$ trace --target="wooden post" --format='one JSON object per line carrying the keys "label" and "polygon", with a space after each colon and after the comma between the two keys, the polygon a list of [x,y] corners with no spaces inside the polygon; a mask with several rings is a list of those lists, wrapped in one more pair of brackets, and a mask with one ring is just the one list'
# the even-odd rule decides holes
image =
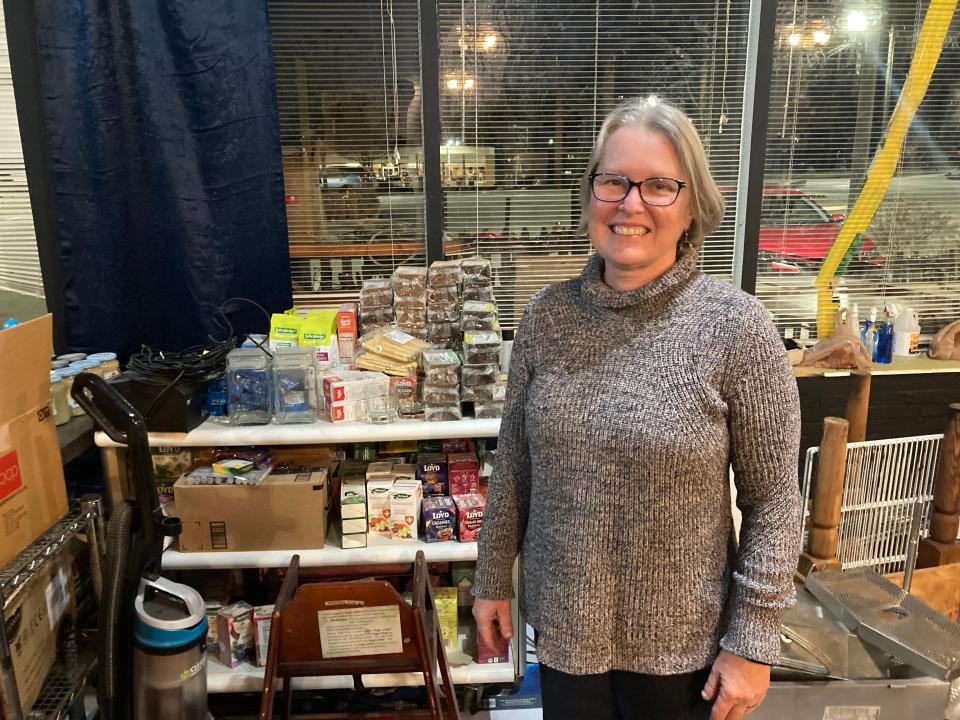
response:
{"label": "wooden post", "polygon": [[851,384],[847,398],[845,417],[849,423],[848,442],[863,442],[866,438],[866,434],[871,383],[871,375],[869,371],[851,373]]}
{"label": "wooden post", "polygon": [[957,535],[960,528],[960,403],[950,404],[948,424],[944,432],[931,512],[930,531],[929,537],[922,540],[918,552],[917,567],[934,567],[956,562],[960,562],[960,546],[957,542]]}
{"label": "wooden post", "polygon": [[813,570],[824,569],[840,570],[840,564],[837,558],[839,539],[839,528],[846,463],[846,451],[849,423],[843,418],[827,417],[824,421],[816,480],[813,492],[808,550],[801,555],[797,571],[804,576]]}

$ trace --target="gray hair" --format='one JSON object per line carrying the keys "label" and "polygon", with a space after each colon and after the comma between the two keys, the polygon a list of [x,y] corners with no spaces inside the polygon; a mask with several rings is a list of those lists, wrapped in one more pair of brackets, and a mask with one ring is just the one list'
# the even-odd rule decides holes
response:
{"label": "gray hair", "polygon": [[690,208],[693,219],[688,231],[678,247],[678,255],[689,249],[699,252],[705,238],[718,227],[723,218],[724,200],[710,172],[708,162],[699,134],[688,117],[674,105],[652,97],[645,99],[632,99],[616,107],[605,119],[595,140],[590,162],[581,180],[580,191],[581,216],[579,231],[582,236],[587,234],[588,211],[591,198],[589,175],[598,170],[608,138],[623,126],[640,127],[657,133],[670,142],[676,152],[682,169],[687,174],[690,197]]}

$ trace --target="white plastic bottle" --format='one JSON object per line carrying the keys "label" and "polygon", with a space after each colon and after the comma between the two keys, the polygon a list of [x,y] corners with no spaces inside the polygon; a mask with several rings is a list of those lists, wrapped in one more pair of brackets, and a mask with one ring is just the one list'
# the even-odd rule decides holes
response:
{"label": "white plastic bottle", "polygon": [[901,357],[908,357],[917,354],[920,334],[920,327],[916,313],[911,307],[907,307],[904,311],[897,316],[894,322],[894,344],[893,355]]}

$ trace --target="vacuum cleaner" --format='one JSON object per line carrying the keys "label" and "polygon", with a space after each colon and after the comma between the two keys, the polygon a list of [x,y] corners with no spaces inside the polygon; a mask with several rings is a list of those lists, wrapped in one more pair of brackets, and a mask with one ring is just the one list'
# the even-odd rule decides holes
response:
{"label": "vacuum cleaner", "polygon": [[126,475],[133,496],[113,507],[107,530],[107,553],[100,611],[97,654],[99,671],[98,698],[100,716],[106,720],[207,720],[206,659],[207,622],[203,598],[192,588],[160,577],[164,538],[177,536],[181,530],[180,519],[163,516],[156,488],[144,417],[101,377],[83,372],[73,381],[72,396],[98,427],[115,442],[126,445]]}

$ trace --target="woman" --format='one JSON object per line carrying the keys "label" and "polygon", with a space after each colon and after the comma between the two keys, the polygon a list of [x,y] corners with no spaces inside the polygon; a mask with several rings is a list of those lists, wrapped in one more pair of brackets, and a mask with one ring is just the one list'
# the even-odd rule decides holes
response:
{"label": "woman", "polygon": [[[490,643],[513,634],[509,603],[513,560],[521,554],[521,602],[528,621],[536,630],[545,718],[655,718],[710,717],[714,720],[738,720],[762,702],[778,652],[780,617],[794,600],[792,577],[799,551],[799,493],[796,473],[799,438],[799,405],[796,385],[779,335],[758,300],[695,269],[700,246],[722,219],[723,204],[695,129],[681,112],[667,103],[634,101],[613,110],[601,127],[582,189],[583,223],[596,251],[579,277],[544,289],[530,301],[514,338],[507,397],[477,563],[474,612],[480,634]],[[729,474],[732,464],[742,520],[739,551],[732,541]]]}

